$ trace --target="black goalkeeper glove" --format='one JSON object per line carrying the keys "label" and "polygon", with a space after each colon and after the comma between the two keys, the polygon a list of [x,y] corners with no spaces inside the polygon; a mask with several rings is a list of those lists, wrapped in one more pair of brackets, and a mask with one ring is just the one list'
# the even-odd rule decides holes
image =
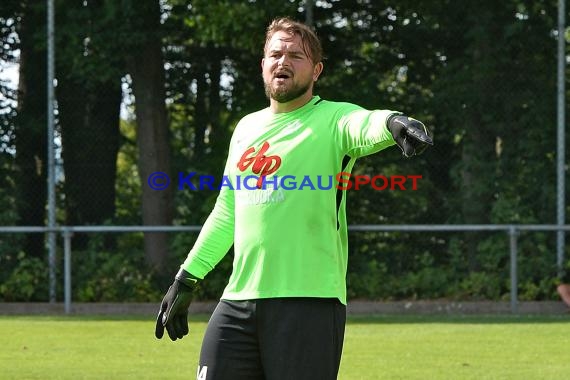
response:
{"label": "black goalkeeper glove", "polygon": [[191,303],[193,294],[198,280],[189,273],[181,268],[175,277],[175,280],[168,290],[161,303],[156,323],[155,334],[156,338],[161,339],[164,333],[165,327],[169,336],[172,341],[182,338],[189,333],[188,322],[188,309]]}
{"label": "black goalkeeper glove", "polygon": [[405,157],[409,157],[420,154],[426,149],[428,145],[433,145],[433,141],[429,134],[428,130],[422,122],[404,115],[393,115],[388,119],[387,126],[397,144],[402,151]]}

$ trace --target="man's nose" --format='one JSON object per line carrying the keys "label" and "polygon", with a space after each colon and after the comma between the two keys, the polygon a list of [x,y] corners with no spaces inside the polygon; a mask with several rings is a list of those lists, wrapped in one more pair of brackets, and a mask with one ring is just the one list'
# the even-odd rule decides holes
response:
{"label": "man's nose", "polygon": [[284,53],[278,60],[277,62],[279,66],[284,66],[287,61],[286,56]]}

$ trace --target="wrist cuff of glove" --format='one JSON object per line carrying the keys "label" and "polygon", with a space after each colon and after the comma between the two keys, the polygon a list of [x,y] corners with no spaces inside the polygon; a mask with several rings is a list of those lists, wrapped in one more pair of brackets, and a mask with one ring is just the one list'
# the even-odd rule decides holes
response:
{"label": "wrist cuff of glove", "polygon": [[199,279],[194,276],[185,270],[181,268],[176,275],[175,278],[178,282],[191,288],[195,288]]}
{"label": "wrist cuff of glove", "polygon": [[386,122],[387,127],[390,127],[390,125],[393,119],[398,116],[403,116],[403,113],[399,112],[394,112],[387,117]]}

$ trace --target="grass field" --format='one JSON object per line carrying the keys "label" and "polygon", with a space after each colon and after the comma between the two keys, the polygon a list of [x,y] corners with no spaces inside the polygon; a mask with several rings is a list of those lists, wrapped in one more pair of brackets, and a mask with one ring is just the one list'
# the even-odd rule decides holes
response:
{"label": "grass field", "polygon": [[[347,327],[339,380],[378,379],[514,379],[518,380],[570,378],[570,316],[560,315],[551,317],[511,316],[466,317],[434,316],[405,316],[350,317]],[[206,316],[192,317],[189,336],[180,341],[172,342],[168,339],[158,340],[153,336],[154,322],[151,317],[26,317],[0,316],[0,379],[194,379],[199,347],[206,323]]]}

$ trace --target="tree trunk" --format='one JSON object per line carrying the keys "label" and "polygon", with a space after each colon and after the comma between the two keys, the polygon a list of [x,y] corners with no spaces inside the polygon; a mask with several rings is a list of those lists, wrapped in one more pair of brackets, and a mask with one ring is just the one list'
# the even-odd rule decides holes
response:
{"label": "tree trunk", "polygon": [[197,63],[198,71],[196,78],[196,99],[194,109],[194,128],[195,132],[194,137],[194,156],[193,154],[194,161],[201,170],[204,170],[205,166],[206,155],[207,147],[205,141],[206,133],[208,126],[208,116],[206,102],[207,94],[207,82],[205,77],[206,71],[202,63]]}
{"label": "tree trunk", "polygon": [[221,89],[220,82],[222,69],[221,60],[222,58],[218,51],[212,54],[210,65],[210,79],[211,79],[209,95],[209,115],[211,126],[211,131],[210,136],[212,149],[211,152],[211,159],[216,169],[221,173],[227,154],[229,136],[229,132],[220,119],[222,108],[220,94]]}
{"label": "tree trunk", "polygon": [[[169,138],[165,99],[165,76],[161,41],[158,34],[160,11],[158,1],[154,5],[140,8],[141,17],[148,22],[148,34],[144,44],[141,44],[129,59],[128,68],[132,78],[135,101],[135,112],[137,124],[137,142],[139,149],[139,171],[143,185],[142,198],[143,225],[171,225],[173,216],[173,194],[172,190],[176,180],[170,171],[170,151]],[[144,239],[146,260],[150,267],[160,274],[165,274],[168,255],[168,233],[145,233]],[[155,190],[148,185],[149,176],[156,172],[163,172],[171,177],[171,183],[165,190]]]}
{"label": "tree trunk", "polygon": [[[23,15],[19,36],[21,41],[20,50],[20,57],[17,118],[15,123],[16,145],[16,188],[18,224],[41,226],[45,224],[45,211],[47,188],[47,135],[46,131],[47,117],[47,64],[45,45],[37,41],[45,41],[46,9],[44,5],[32,6],[28,4]],[[30,256],[42,258],[44,254],[44,237],[39,234],[28,234],[24,246],[24,251]]]}
{"label": "tree trunk", "polygon": [[[484,124],[475,117],[469,120],[471,127],[462,148],[462,168],[461,175],[462,183],[461,190],[463,222],[467,224],[485,224],[490,223],[490,213],[492,201],[494,171],[489,170],[489,162],[495,159],[493,155],[494,151],[494,142],[484,127]],[[466,253],[468,266],[471,271],[480,270],[477,256],[479,242],[483,241],[482,232],[471,232],[466,234]]]}
{"label": "tree trunk", "polygon": [[119,146],[120,107],[122,96],[119,77],[116,81],[98,84],[96,92],[90,92],[83,86],[68,79],[62,79],[59,86],[60,90],[58,95],[63,143],[63,153],[65,176],[66,214],[66,223],[73,225],[100,224],[114,217],[115,211],[115,193],[116,163]]}
{"label": "tree trunk", "polygon": [[[122,98],[121,76],[124,71],[124,64],[117,52],[112,51],[113,41],[109,41],[111,34],[102,33],[106,26],[105,21],[112,18],[113,14],[106,11],[101,1],[87,3],[63,4],[56,10],[59,34],[56,58],[58,85],[57,89],[59,120],[61,128],[63,149],[62,153],[65,176],[64,190],[65,196],[66,224],[75,225],[100,225],[114,218],[115,212],[117,158],[120,142],[120,106]],[[74,239],[74,247],[81,249],[86,247],[88,234],[75,234]],[[106,247],[113,247],[114,235],[105,235]]]}
{"label": "tree trunk", "polygon": [[[495,146],[495,137],[497,132],[484,116],[492,106],[494,91],[493,78],[489,75],[494,71],[489,68],[492,67],[493,53],[492,47],[494,35],[490,29],[493,24],[493,11],[487,9],[472,21],[479,33],[473,33],[474,39],[470,49],[470,53],[474,67],[471,87],[474,93],[480,94],[485,100],[477,102],[468,101],[467,108],[463,114],[466,130],[462,148],[461,193],[463,222],[467,224],[486,224],[491,222],[491,211],[495,182],[495,167],[496,163]],[[467,261],[471,271],[479,271],[478,244],[484,239],[481,232],[467,233],[466,239]],[[483,26],[488,24],[489,28]]]}

